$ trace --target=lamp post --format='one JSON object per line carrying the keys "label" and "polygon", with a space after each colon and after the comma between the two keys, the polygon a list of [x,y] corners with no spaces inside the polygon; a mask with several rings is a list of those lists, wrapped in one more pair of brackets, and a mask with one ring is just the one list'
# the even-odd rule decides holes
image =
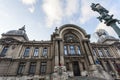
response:
{"label": "lamp post", "polygon": [[98,3],[96,4],[92,3],[91,7],[93,11],[95,11],[99,13],[100,15],[101,16],[97,17],[102,23],[103,19],[105,22],[104,23],[108,26],[110,26],[114,29],[120,39],[120,29],[116,24],[117,21],[119,25],[120,24],[120,20],[116,19],[113,19],[113,15],[109,15],[108,13],[110,12],[107,10],[102,6]]}

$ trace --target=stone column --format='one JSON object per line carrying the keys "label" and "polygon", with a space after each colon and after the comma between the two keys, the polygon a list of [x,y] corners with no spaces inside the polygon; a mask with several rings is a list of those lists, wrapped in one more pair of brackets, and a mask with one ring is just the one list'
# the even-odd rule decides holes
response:
{"label": "stone column", "polygon": [[40,71],[40,61],[38,60],[36,64],[36,70],[35,75],[39,75]]}
{"label": "stone column", "polygon": [[85,49],[88,59],[89,65],[90,65],[94,64],[93,59],[91,55],[91,53],[88,47],[88,46],[87,42],[88,44],[87,40],[86,42],[84,42]]}
{"label": "stone column", "polygon": [[39,57],[40,59],[42,55],[42,47],[39,47],[39,55],[38,53]]}
{"label": "stone column", "polygon": [[55,66],[58,66],[59,65],[58,52],[58,43],[59,42],[55,41]]}
{"label": "stone column", "polygon": [[93,54],[93,51],[90,45],[90,43],[88,43],[89,51],[90,49],[91,55],[94,63],[95,65],[95,57],[94,59],[92,52]]}
{"label": "stone column", "polygon": [[108,61],[110,65],[110,67],[111,67],[113,72],[114,72],[117,77],[118,75],[116,69],[115,70],[114,66],[110,60]]}
{"label": "stone column", "polygon": [[83,70],[83,67],[80,61],[79,64],[80,74]]}
{"label": "stone column", "polygon": [[48,53],[47,51],[48,55],[47,53],[48,59],[50,56],[50,47],[48,45]]}
{"label": "stone column", "polygon": [[30,49],[29,56],[30,59],[34,54],[34,50],[33,45]]}
{"label": "stone column", "polygon": [[105,71],[107,71],[107,69],[106,65],[103,60],[101,62],[103,66]]}
{"label": "stone column", "polygon": [[25,69],[23,74],[26,75],[28,75],[29,72],[30,62],[26,62]]}
{"label": "stone column", "polygon": [[64,65],[64,46],[62,41],[60,41],[60,62],[63,67]]}

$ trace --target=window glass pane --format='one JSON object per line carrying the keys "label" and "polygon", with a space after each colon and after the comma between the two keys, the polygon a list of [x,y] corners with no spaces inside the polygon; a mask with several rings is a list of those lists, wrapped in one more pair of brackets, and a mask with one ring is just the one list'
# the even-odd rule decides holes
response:
{"label": "window glass pane", "polygon": [[47,56],[47,48],[44,48],[43,51],[43,56]]}
{"label": "window glass pane", "polygon": [[8,49],[8,47],[4,47],[0,55],[1,56],[5,56]]}
{"label": "window glass pane", "polygon": [[34,50],[34,56],[38,56],[39,50],[40,49],[36,48]]}
{"label": "window glass pane", "polygon": [[75,48],[72,44],[70,47],[70,52],[71,54],[75,54]]}
{"label": "window glass pane", "polygon": [[101,49],[98,49],[99,56],[102,57],[103,57],[103,53]]}
{"label": "window glass pane", "polygon": [[41,74],[45,74],[46,73],[46,69],[47,65],[46,62],[41,62],[41,67],[40,72]]}
{"label": "window glass pane", "polygon": [[18,74],[22,74],[24,70],[25,66],[25,63],[21,62],[19,65],[18,72]]}
{"label": "window glass pane", "polygon": [[24,56],[29,56],[29,54],[30,48],[26,48],[24,54]]}
{"label": "window glass pane", "polygon": [[64,46],[64,54],[67,55],[67,46]]}
{"label": "window glass pane", "polygon": [[36,69],[36,63],[34,62],[33,61],[30,65],[29,74],[34,74]]}

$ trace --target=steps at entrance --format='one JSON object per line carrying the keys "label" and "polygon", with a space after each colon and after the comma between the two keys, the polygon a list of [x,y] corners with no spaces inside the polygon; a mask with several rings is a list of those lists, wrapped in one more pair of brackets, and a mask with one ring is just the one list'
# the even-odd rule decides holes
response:
{"label": "steps at entrance", "polygon": [[75,76],[77,77],[69,78],[67,79],[70,80],[107,80],[105,79],[98,78],[96,77],[92,77],[80,76]]}

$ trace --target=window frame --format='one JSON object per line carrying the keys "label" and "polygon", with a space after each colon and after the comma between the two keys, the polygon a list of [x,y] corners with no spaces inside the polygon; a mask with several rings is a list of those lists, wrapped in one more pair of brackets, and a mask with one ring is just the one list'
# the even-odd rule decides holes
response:
{"label": "window frame", "polygon": [[29,70],[29,74],[33,74],[34,75],[36,71],[36,62],[31,62],[30,65]]}
{"label": "window frame", "polygon": [[43,48],[42,56],[47,56],[48,52],[48,48],[44,47],[46,48]]}
{"label": "window frame", "polygon": [[33,55],[34,57],[38,57],[39,55],[39,48],[37,46],[35,49],[34,47],[34,51]]}
{"label": "window frame", "polygon": [[41,75],[45,75],[47,70],[47,62],[41,62],[40,67],[40,73]]}
{"label": "window frame", "polygon": [[29,57],[30,49],[30,47],[26,47],[24,51],[23,57],[24,56],[25,57]]}
{"label": "window frame", "polygon": [[0,54],[0,57],[2,57],[6,56],[6,54],[9,48],[9,46],[5,46],[2,50]]}
{"label": "window frame", "polygon": [[24,71],[26,63],[24,62],[20,62],[18,68],[17,73],[18,75],[22,75]]}

